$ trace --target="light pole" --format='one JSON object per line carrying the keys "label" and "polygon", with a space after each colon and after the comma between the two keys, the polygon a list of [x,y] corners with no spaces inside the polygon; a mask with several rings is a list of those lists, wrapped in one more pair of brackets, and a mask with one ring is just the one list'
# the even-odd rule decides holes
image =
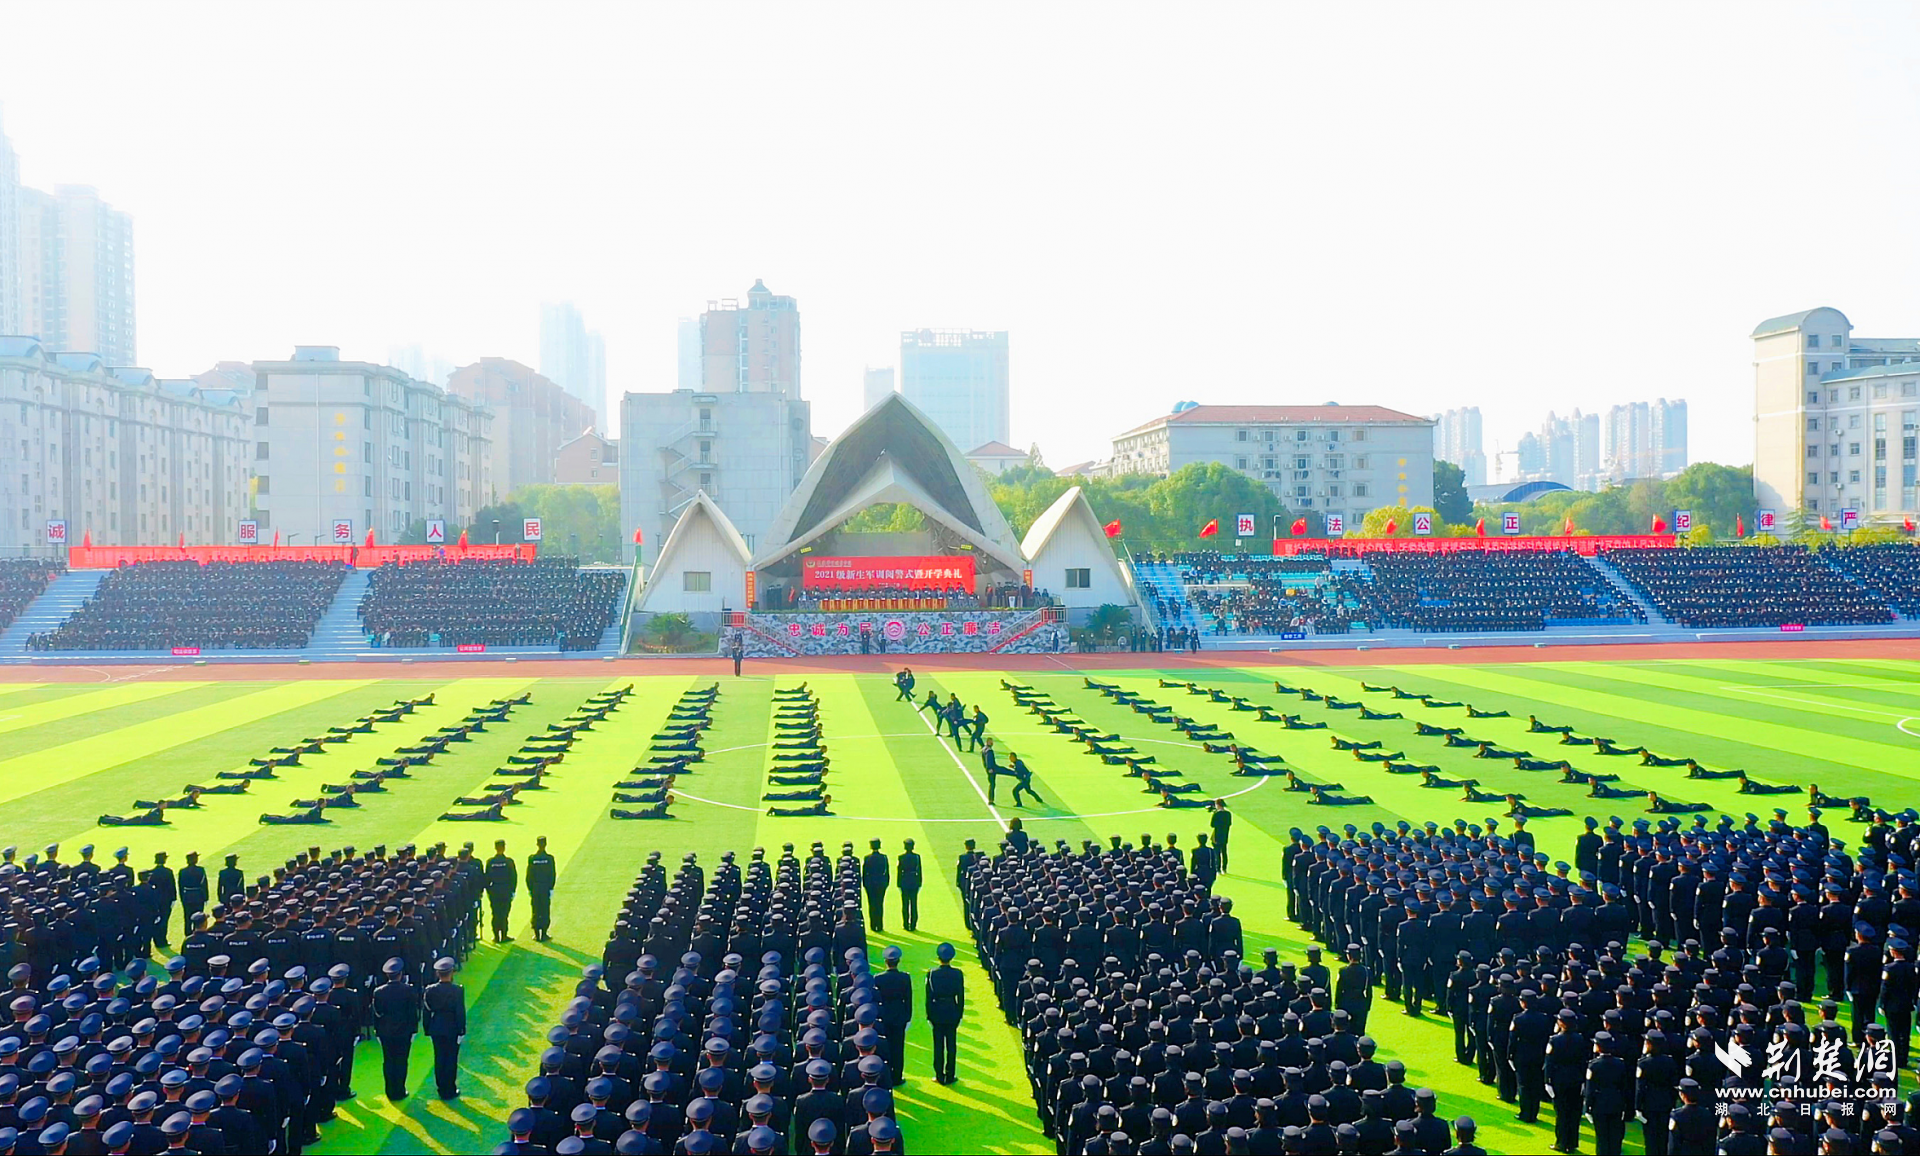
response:
{"label": "light pole", "polygon": [[492,519],[492,523],[494,530],[494,544],[497,546],[500,542],[500,535],[501,519]]}

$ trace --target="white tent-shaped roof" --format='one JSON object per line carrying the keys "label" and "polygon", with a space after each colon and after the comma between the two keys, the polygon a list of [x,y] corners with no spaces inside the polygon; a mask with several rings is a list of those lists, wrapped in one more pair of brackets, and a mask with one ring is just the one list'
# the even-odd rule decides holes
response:
{"label": "white tent-shaped roof", "polygon": [[682,512],[649,570],[633,610],[658,613],[716,611],[726,608],[745,609],[745,577],[751,554],[741,534],[705,491],[700,489]]}
{"label": "white tent-shaped roof", "polygon": [[1022,543],[1022,550],[1032,571],[1035,588],[1045,589],[1069,608],[1098,606],[1104,604],[1130,605],[1134,599],[1127,577],[1080,486],[1069,488],[1034,521]]}
{"label": "white tent-shaped roof", "polygon": [[1025,562],[1005,519],[991,499],[977,470],[939,429],[900,395],[893,393],[862,415],[819,454],[767,533],[765,547],[751,562],[756,570],[776,563],[830,532],[867,507],[882,503],[905,503],[921,511],[925,517],[1016,575]]}

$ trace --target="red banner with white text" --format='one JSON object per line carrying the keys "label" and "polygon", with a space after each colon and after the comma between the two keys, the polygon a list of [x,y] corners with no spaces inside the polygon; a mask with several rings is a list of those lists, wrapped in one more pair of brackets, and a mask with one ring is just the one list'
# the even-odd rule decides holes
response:
{"label": "red banner with white text", "polygon": [[133,563],[165,561],[191,561],[201,563],[250,563],[276,561],[323,561],[347,563],[359,568],[373,568],[389,562],[413,562],[478,560],[534,560],[538,552],[536,543],[454,546],[401,545],[385,546],[77,546],[68,548],[68,566],[73,569],[110,569]]}
{"label": "red banner with white text", "polygon": [[1588,557],[1607,549],[1640,548],[1673,548],[1676,540],[1672,534],[1628,535],[1516,536],[1439,538],[1435,537],[1315,539],[1311,538],[1288,538],[1274,540],[1272,552],[1276,557],[1315,553],[1343,559],[1378,552],[1433,554],[1498,551],[1570,551]]}
{"label": "red banner with white text", "polygon": [[881,589],[944,590],[973,591],[975,582],[975,560],[971,555],[942,556],[806,557],[803,562],[802,588],[809,591],[847,591]]}

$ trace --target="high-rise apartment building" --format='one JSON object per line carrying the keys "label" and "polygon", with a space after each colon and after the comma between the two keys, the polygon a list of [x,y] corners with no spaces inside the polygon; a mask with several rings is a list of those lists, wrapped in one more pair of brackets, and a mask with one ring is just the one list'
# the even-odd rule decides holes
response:
{"label": "high-rise apartment building", "polygon": [[1610,407],[1602,426],[1601,475],[1612,481],[1673,476],[1687,466],[1686,403],[1682,400],[1658,399],[1652,403],[1638,402]]}
{"label": "high-rise apartment building", "polygon": [[531,368],[509,359],[490,357],[452,371],[446,383],[446,390],[491,411],[488,476],[493,490],[504,497],[526,486],[556,482],[556,457],[561,446],[595,428],[596,414],[590,406]]}
{"label": "high-rise apartment building", "polygon": [[388,366],[341,360],[336,346],[297,346],[288,360],[254,362],[254,500],[263,534],[274,529],[308,542],[330,542],[335,521],[350,522],[357,543],[370,527],[383,541],[397,541],[417,521],[439,518],[454,526],[468,523],[477,509],[497,496],[490,472],[492,412],[487,408]]}
{"label": "high-rise apartment building", "polygon": [[895,392],[895,371],[892,367],[876,368],[869,367],[864,369],[863,380],[863,409],[870,409],[884,400]]}
{"label": "high-rise apartment building", "polygon": [[601,334],[586,328],[582,314],[571,302],[542,305],[540,340],[540,373],[594,410],[596,425],[604,425],[606,413],[605,347]]}
{"label": "high-rise apartment building", "polygon": [[20,188],[18,158],[0,123],[0,333],[21,334],[28,330],[22,298],[24,291],[24,273],[20,266]]}
{"label": "high-rise apartment building", "polygon": [[65,521],[71,544],[89,535],[99,545],[159,544],[185,539],[189,544],[236,544],[240,520],[248,516],[248,471],[252,461],[254,421],[243,396],[230,390],[202,388],[192,381],[159,380],[145,369],[114,367],[92,353],[57,352],[30,336],[0,336],[0,473],[0,550],[45,546],[49,520]]}
{"label": "high-rise apartment building", "polygon": [[760,279],[754,282],[743,305],[735,299],[711,301],[699,320],[702,369],[700,389],[710,392],[776,393],[796,402],[801,399],[801,358],[800,317],[795,297],[773,294]]}
{"label": "high-rise apartment building", "polygon": [[924,329],[900,334],[900,391],[965,453],[990,442],[1010,443],[1010,401],[1008,335],[1005,331],[940,331]]}
{"label": "high-rise apartment building", "polygon": [[1482,416],[1478,407],[1464,407],[1433,415],[1435,440],[1434,457],[1452,463],[1462,468],[1466,485],[1484,485],[1487,479],[1487,462],[1483,447]]}
{"label": "high-rise apartment building", "polygon": [[1783,511],[1804,510],[1815,516],[1855,508],[1866,519],[1920,516],[1920,466],[1920,338],[1869,339],[1852,336],[1851,322],[1837,309],[1822,307],[1766,320],[1753,330],[1756,401],[1755,489],[1757,506]]}
{"label": "high-rise apartment building", "polygon": [[51,350],[97,353],[107,366],[131,366],[136,360],[133,230],[130,216],[103,203],[96,190],[85,186],[59,186],[52,195],[21,185],[18,156],[0,130],[0,333],[33,335]]}

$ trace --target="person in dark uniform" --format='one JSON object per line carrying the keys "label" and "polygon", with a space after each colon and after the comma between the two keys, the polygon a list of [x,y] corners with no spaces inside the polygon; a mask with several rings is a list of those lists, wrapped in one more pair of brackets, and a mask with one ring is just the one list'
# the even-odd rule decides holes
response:
{"label": "person in dark uniform", "polygon": [[916,932],[919,914],[918,897],[923,883],[923,867],[921,858],[914,849],[915,841],[908,837],[904,842],[904,851],[896,858],[895,881],[901,893],[902,921],[905,931]]}
{"label": "person in dark uniform", "polygon": [[467,1030],[466,1005],[464,987],[451,981],[456,965],[450,956],[438,960],[435,965],[436,982],[427,988],[422,998],[424,1031],[432,1043],[434,1054],[434,1067],[438,1096],[444,1100],[459,1097],[458,1078],[459,1049]]}
{"label": "person in dark uniform", "polygon": [[176,877],[171,868],[167,866],[167,852],[155,852],[154,866],[148,874],[148,881],[152,889],[155,905],[151,913],[152,925],[151,937],[156,946],[165,947],[170,946],[168,927],[170,923],[172,910],[178,894]]}
{"label": "person in dark uniform", "polygon": [[892,1082],[897,1085],[904,1080],[904,1055],[906,1035],[912,1018],[914,995],[910,976],[899,968],[903,953],[898,946],[889,946],[882,952],[886,969],[874,978],[874,988],[879,1001],[882,1036],[882,1055],[887,1063]]}
{"label": "person in dark uniform", "polygon": [[495,854],[488,859],[485,866],[485,885],[490,911],[493,942],[501,944],[513,942],[508,933],[511,907],[518,884],[518,871],[514,862],[506,853],[506,840],[496,840]]}
{"label": "person in dark uniform", "polygon": [[225,865],[218,874],[213,899],[215,903],[223,903],[235,896],[245,894],[245,875],[237,866],[239,855],[230,853],[225,858]]}
{"label": "person in dark uniform", "polygon": [[[1591,1051],[1587,1038],[1577,1030],[1580,1015],[1571,1009],[1562,1009],[1557,1015],[1554,1031],[1546,1043],[1545,1084],[1551,1089],[1555,1116],[1555,1140],[1550,1146],[1554,1151],[1571,1154],[1577,1151],[1583,1108],[1583,1084]],[[1523,1095],[1526,1082],[1522,1073]]]}
{"label": "person in dark uniform", "polygon": [[1020,796],[1023,792],[1032,797],[1036,804],[1045,803],[1032,787],[1032,772],[1016,753],[1010,756],[1009,768],[1015,782],[1012,799],[1015,806],[1021,806]]}
{"label": "person in dark uniform", "polygon": [[185,865],[178,874],[177,883],[183,914],[183,932],[190,932],[193,926],[193,917],[206,909],[210,896],[209,880],[205,868],[199,865],[199,852],[187,852]]}
{"label": "person in dark uniform", "polygon": [[396,956],[386,961],[383,970],[387,980],[374,990],[371,1007],[374,1031],[381,1044],[386,1096],[391,1101],[404,1100],[408,1095],[408,1070],[410,1047],[421,1020],[421,1004],[418,992],[408,978],[406,964]]}
{"label": "person in dark uniform", "polygon": [[1517,1079],[1520,1111],[1516,1118],[1523,1123],[1537,1123],[1545,1086],[1545,1068],[1548,1042],[1552,1034],[1554,1021],[1541,1009],[1545,1001],[1537,994],[1530,991],[1523,996],[1524,1010],[1513,1017],[1507,1040],[1507,1058]]}
{"label": "person in dark uniform", "polygon": [[[1610,1032],[1602,1031],[1595,1035],[1596,1057],[1588,1063],[1585,1094],[1587,1112],[1593,1124],[1596,1156],[1621,1156],[1623,1145],[1631,1084],[1630,1070],[1625,1059],[1618,1055],[1617,1042]],[[1577,1126],[1574,1143],[1577,1149]]]}
{"label": "person in dark uniform", "polygon": [[551,897],[556,881],[556,860],[546,849],[547,837],[538,836],[536,850],[527,860],[525,878],[532,910],[532,929],[536,943],[550,940]]}
{"label": "person in dark uniform", "polygon": [[924,1010],[932,1032],[933,1061],[936,1081],[941,1084],[956,1083],[955,1064],[958,1026],[964,1016],[965,996],[964,974],[951,964],[956,953],[952,944],[943,942],[936,948],[940,964],[929,972],[925,979]]}
{"label": "person in dark uniform", "polygon": [[1359,944],[1349,943],[1346,948],[1346,962],[1341,968],[1335,984],[1334,999],[1335,1009],[1348,1012],[1354,1033],[1365,1035],[1372,999],[1372,970],[1364,961],[1364,952]]}
{"label": "person in dark uniform", "polygon": [[885,895],[891,880],[891,865],[886,855],[881,850],[881,840],[874,839],[870,841],[870,852],[864,857],[861,870],[862,885],[868,901],[870,931],[884,932],[884,917]]}
{"label": "person in dark uniform", "polygon": [[1228,870],[1229,858],[1229,841],[1233,815],[1228,809],[1225,798],[1215,798],[1209,820],[1213,835],[1213,846],[1217,856],[1219,872],[1225,874]]}
{"label": "person in dark uniform", "polygon": [[741,675],[744,652],[744,644],[741,636],[737,633],[730,648],[730,655],[733,665],[733,672],[737,678]]}

